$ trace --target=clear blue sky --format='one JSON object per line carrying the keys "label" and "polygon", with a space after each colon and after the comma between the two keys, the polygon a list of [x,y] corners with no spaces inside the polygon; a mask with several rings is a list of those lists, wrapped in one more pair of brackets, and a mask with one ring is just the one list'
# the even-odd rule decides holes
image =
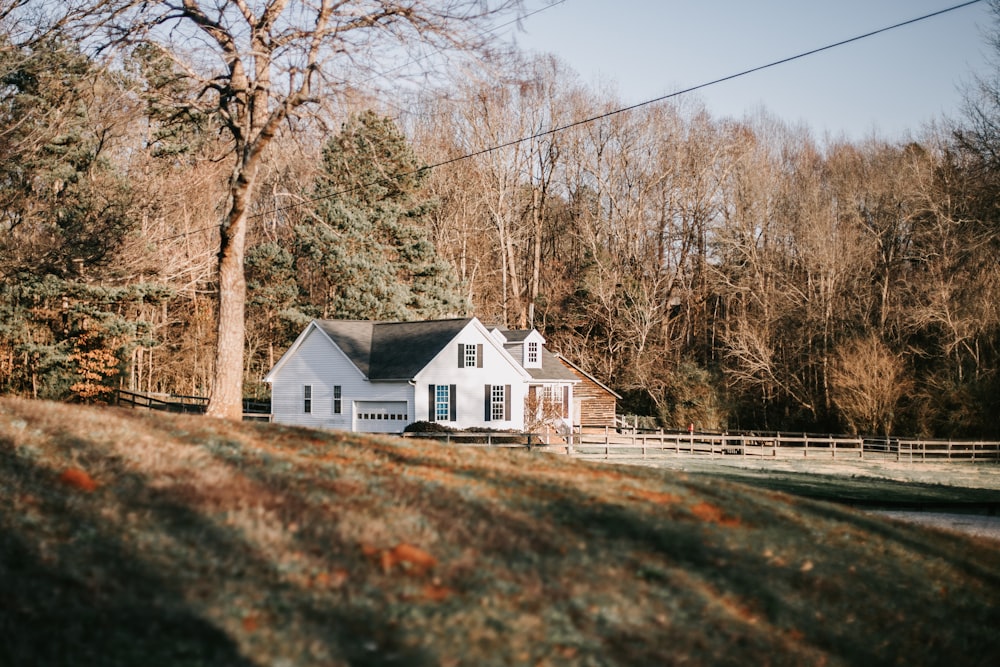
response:
{"label": "clear blue sky", "polygon": [[[580,75],[583,84],[613,84],[626,106],[680,90],[958,4],[958,0],[761,0],[568,0],[524,19],[521,32],[509,27],[505,36],[527,51],[555,53]],[[696,92],[713,116],[741,118],[761,107],[790,123],[806,123],[816,136],[860,140],[875,132],[880,138],[899,140],[944,114],[956,116],[961,102],[960,86],[976,72],[983,72],[990,52],[984,37],[993,26],[987,2],[981,3]],[[538,9],[553,0],[526,0],[527,11]]]}

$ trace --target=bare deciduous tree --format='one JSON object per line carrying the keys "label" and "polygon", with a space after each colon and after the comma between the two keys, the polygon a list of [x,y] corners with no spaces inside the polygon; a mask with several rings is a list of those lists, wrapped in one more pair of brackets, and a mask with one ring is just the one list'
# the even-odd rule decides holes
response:
{"label": "bare deciduous tree", "polygon": [[196,95],[162,100],[181,114],[212,114],[230,136],[227,153],[232,163],[227,205],[220,228],[218,282],[218,333],[210,415],[236,419],[240,418],[245,328],[244,250],[250,211],[265,150],[278,135],[285,123],[319,104],[322,97],[364,85],[380,55],[406,58],[414,47],[469,48],[482,44],[475,30],[495,12],[518,5],[518,0],[445,0],[359,0],[348,2],[333,0],[78,0],[68,3],[58,23],[99,48],[110,47],[127,53],[137,47],[152,48],[173,64],[175,73],[197,84]]}
{"label": "bare deciduous tree", "polygon": [[850,342],[839,351],[831,376],[832,392],[834,403],[853,432],[886,435],[891,432],[900,400],[910,388],[902,358],[893,352],[875,335]]}

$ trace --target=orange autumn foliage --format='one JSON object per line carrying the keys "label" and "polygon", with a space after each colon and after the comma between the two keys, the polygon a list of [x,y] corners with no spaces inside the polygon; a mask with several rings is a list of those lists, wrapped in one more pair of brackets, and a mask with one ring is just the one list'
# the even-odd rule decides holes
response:
{"label": "orange autumn foliage", "polygon": [[401,543],[383,554],[383,568],[387,570],[401,564],[407,571],[418,576],[423,575],[437,564],[437,560],[432,555],[416,546],[405,543]]}
{"label": "orange autumn foliage", "polygon": [[426,551],[409,543],[401,543],[392,549],[382,550],[367,544],[360,545],[363,554],[367,557],[378,561],[384,573],[388,574],[399,565],[406,573],[421,577],[437,565],[437,559]]}
{"label": "orange autumn foliage", "polygon": [[437,602],[442,601],[450,597],[454,594],[453,590],[445,586],[433,584],[426,584],[422,590],[422,596],[425,600]]}
{"label": "orange autumn foliage", "polygon": [[95,480],[86,472],[77,468],[69,468],[61,473],[59,477],[59,482],[67,486],[87,492],[93,492],[98,486]]}
{"label": "orange autumn foliage", "polygon": [[703,521],[729,527],[733,527],[741,525],[739,519],[725,516],[721,509],[716,506],[706,502],[701,502],[691,507],[692,514],[697,518]]}
{"label": "orange autumn foliage", "polygon": [[640,498],[659,504],[664,504],[666,505],[679,503],[682,499],[679,495],[672,493],[665,493],[650,491],[640,490],[634,493]]}
{"label": "orange autumn foliage", "polygon": [[330,572],[322,572],[316,575],[312,581],[312,585],[317,588],[339,588],[343,586],[349,578],[349,574],[347,570],[342,568],[337,568]]}

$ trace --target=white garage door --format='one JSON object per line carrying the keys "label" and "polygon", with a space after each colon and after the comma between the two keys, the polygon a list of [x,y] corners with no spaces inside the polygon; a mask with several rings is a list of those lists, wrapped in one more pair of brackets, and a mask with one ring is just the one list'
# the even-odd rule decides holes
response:
{"label": "white garage door", "polygon": [[359,401],[355,403],[357,431],[379,433],[401,433],[405,427],[411,421],[406,401],[392,402]]}

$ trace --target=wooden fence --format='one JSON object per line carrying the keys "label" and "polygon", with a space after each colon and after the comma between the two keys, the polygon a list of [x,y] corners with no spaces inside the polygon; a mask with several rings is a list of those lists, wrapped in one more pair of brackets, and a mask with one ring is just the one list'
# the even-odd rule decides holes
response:
{"label": "wooden fence", "polygon": [[847,437],[830,435],[773,433],[769,434],[720,434],[674,433],[606,428],[602,431],[585,428],[566,439],[566,452],[578,458],[591,459],[639,458],[644,459],[683,455],[691,456],[761,458],[808,458],[838,460],[882,460],[910,462],[965,461],[1000,463],[1000,442]]}
{"label": "wooden fence", "polygon": [[122,406],[180,413],[204,414],[209,400],[204,397],[167,394],[158,394],[120,390],[117,393],[117,404]]}
{"label": "wooden fence", "polygon": [[[171,394],[159,394],[118,390],[116,403],[121,406],[147,409],[177,413],[204,414],[207,408],[209,398],[205,397]],[[271,421],[270,402],[243,399],[243,421]]]}
{"label": "wooden fence", "polygon": [[[765,459],[808,458],[823,460],[874,460],[912,462],[936,462],[959,461],[1000,463],[1000,441],[926,440],[899,438],[852,437],[817,434],[761,433],[697,433],[656,431],[625,427],[585,427],[569,435],[502,432],[452,432],[404,433],[402,437],[434,439],[444,443],[467,446],[521,448],[560,451],[580,459],[651,459],[676,456],[736,457]],[[152,394],[119,390],[118,405],[173,412],[204,413],[209,399],[203,397],[166,394]],[[244,400],[244,420],[270,421],[270,403]]]}
{"label": "wooden fence", "polygon": [[568,435],[498,432],[445,432],[403,433],[402,437],[432,439],[443,443],[466,446],[522,448],[562,452],[581,459],[653,459],[678,456],[739,457],[746,459],[779,459],[802,458],[843,461],[854,460],[873,460],[910,462],[965,461],[1000,463],[1000,442],[895,439],[851,437],[829,435],[773,433],[765,434],[735,434],[675,433],[603,427],[587,429]]}

